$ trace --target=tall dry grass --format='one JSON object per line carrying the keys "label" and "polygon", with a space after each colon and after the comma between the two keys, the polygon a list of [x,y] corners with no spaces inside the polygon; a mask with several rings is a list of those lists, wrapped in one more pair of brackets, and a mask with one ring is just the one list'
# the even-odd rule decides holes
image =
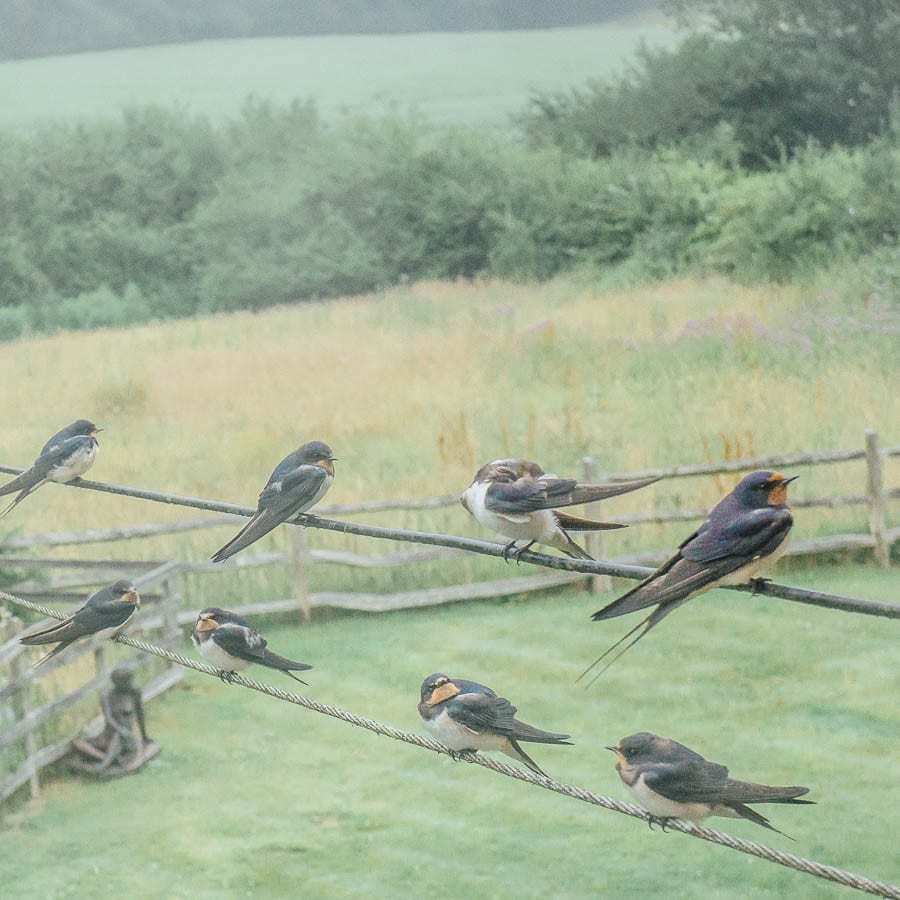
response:
{"label": "tall dry grass", "polygon": [[[823,278],[817,283],[746,288],[720,279],[671,281],[624,290],[602,291],[575,279],[524,285],[508,283],[423,283],[379,295],[90,333],[68,333],[5,344],[0,357],[0,415],[6,424],[0,457],[9,464],[27,464],[50,433],[77,416],[92,417],[106,428],[92,478],[251,504],[277,461],[302,441],[318,437],[331,443],[340,459],[329,502],[411,497],[463,490],[481,462],[504,455],[527,455],[556,473],[579,473],[581,456],[593,453],[604,471],[860,445],[865,427],[877,427],[886,442],[900,442],[895,343],[889,334],[866,329],[866,309],[849,278],[843,287]],[[2,523],[30,534],[173,519],[196,514],[133,500],[47,486]],[[608,503],[609,511],[712,504],[734,479],[699,479],[671,483]],[[208,555],[227,531],[133,543],[122,556]],[[806,469],[795,493],[862,491],[861,465]],[[671,544],[684,529],[648,526],[608,536],[607,553]],[[386,517],[386,521],[477,534],[461,509],[439,513]],[[863,511],[803,513],[798,535],[863,525]],[[285,547],[287,537],[276,533],[269,541]],[[319,535],[317,544],[342,539]]]}

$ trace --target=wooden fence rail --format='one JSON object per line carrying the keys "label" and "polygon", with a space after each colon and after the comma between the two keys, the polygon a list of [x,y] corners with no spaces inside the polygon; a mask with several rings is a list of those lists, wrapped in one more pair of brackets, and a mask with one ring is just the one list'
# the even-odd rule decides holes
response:
{"label": "wooden fence rail", "polygon": [[[81,642],[36,669],[27,664],[31,650],[20,643],[19,636],[26,628],[17,616],[7,615],[0,622],[0,667],[8,667],[9,676],[0,689],[0,757],[20,743],[22,760],[0,782],[0,803],[28,783],[32,799],[40,795],[40,770],[60,760],[68,751],[71,742],[84,728],[83,720],[66,726],[62,720],[63,714],[80,701],[97,695],[109,685],[107,657],[110,647],[108,642],[95,639]],[[174,577],[179,573],[180,563],[167,562],[133,579],[143,598],[154,598],[148,605],[156,614],[148,617],[144,606],[129,631],[151,634],[156,643],[173,648],[184,639],[176,619],[183,600],[174,588]],[[34,701],[34,687],[39,681],[42,686],[54,682],[53,673],[75,661],[88,656],[93,657],[93,674],[76,688],[37,705]],[[177,666],[171,665],[154,677],[141,691],[146,701],[179,682],[184,670]],[[66,731],[66,735],[38,748],[38,737],[49,723],[55,723],[54,732]],[[133,652],[121,655],[143,666],[148,661],[145,654]],[[92,718],[88,727],[99,725],[99,719]],[[11,710],[11,716],[3,717],[4,710]]]}
{"label": "wooden fence rail", "polygon": [[[388,594],[309,590],[309,566],[325,564],[366,569],[407,566],[466,556],[463,550],[431,546],[374,554],[308,547],[306,528],[292,528],[290,552],[246,552],[221,565],[205,561],[36,559],[20,551],[123,541],[208,529],[243,521],[238,515],[219,515],[174,522],[8,538],[3,542],[0,568],[62,573],[22,579],[12,590],[24,598],[83,601],[87,588],[127,575],[134,577],[145,601],[130,631],[155,635],[155,643],[172,646],[183,638],[182,628],[196,617],[196,604],[183,604],[174,583],[187,573],[207,573],[272,566],[290,567],[293,597],[262,600],[235,610],[246,615],[295,611],[307,620],[313,609],[326,607],[376,612],[514,595],[586,582],[592,590],[610,590],[610,577],[558,571]],[[0,686],[0,755],[20,744],[23,760],[0,784],[0,802],[28,783],[33,797],[40,789],[40,770],[64,756],[73,734],[38,748],[38,733],[81,699],[95,695],[107,686],[108,677],[105,656],[109,645],[85,642],[36,670],[28,668],[26,648],[17,641],[23,626],[17,618],[0,619],[0,667],[8,670],[7,682]],[[584,458],[585,481],[611,482],[654,476],[664,479],[717,475],[766,468],[785,468],[865,461],[865,477],[860,479],[861,493],[792,500],[792,508],[866,506],[869,533],[839,535],[792,542],[787,555],[803,555],[870,548],[880,565],[890,565],[890,547],[900,539],[900,527],[888,527],[888,502],[900,497],[900,489],[884,486],[883,460],[900,455],[900,446],[880,448],[876,432],[866,431],[864,449],[795,454],[602,475],[591,457]],[[57,670],[86,655],[94,654],[93,675],[71,693],[38,704],[33,688]],[[374,502],[317,507],[316,514],[365,514],[376,512],[441,509],[458,503],[458,494],[414,500]],[[626,525],[689,521],[705,518],[708,508],[661,510],[615,516]],[[169,669],[153,678],[143,690],[148,700],[177,682],[181,671]],[[614,560],[626,564],[652,564],[667,556],[668,550],[650,550]],[[587,534],[588,550],[597,558],[605,558],[602,533]],[[593,504],[586,514],[601,515],[602,504]],[[0,471],[16,474],[22,470],[0,464]]]}

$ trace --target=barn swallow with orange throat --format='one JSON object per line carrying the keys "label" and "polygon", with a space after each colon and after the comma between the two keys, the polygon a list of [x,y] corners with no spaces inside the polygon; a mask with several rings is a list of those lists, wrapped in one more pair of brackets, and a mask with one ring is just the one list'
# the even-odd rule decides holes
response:
{"label": "barn swallow with orange throat", "polygon": [[30,494],[47,482],[67,483],[80,477],[90,468],[96,457],[99,447],[96,435],[102,430],[89,420],[79,419],[60,431],[46,442],[30,468],[0,488],[0,496],[18,492],[17,496],[1,515],[1,519]]}
{"label": "barn swallow with orange throat", "polygon": [[[538,464],[526,459],[500,459],[481,466],[472,483],[461,496],[461,504],[479,523],[509,539],[503,555],[507,562],[511,552],[516,559],[536,542],[556,548],[572,558],[591,559],[585,550],[572,540],[568,531],[592,531],[623,528],[620,524],[599,522],[581,518],[559,511],[558,507],[578,505],[612,497],[642,488],[659,479],[654,478],[600,485],[579,483],[574,479],[562,479],[546,474]],[[528,541],[522,548],[516,548],[517,541]]]}
{"label": "barn swallow with orange throat", "polygon": [[281,671],[302,684],[307,684],[292,672],[308,670],[313,666],[285,658],[268,649],[266,641],[248,621],[234,613],[217,607],[208,607],[200,612],[192,630],[191,639],[196,648],[205,659],[220,670],[222,681],[230,681],[233,673],[243,671],[253,663]]}
{"label": "barn swallow with orange throat", "polygon": [[35,663],[35,667],[56,655],[78,639],[96,634],[104,638],[112,638],[122,631],[140,606],[140,597],[132,582],[126,579],[122,579],[92,594],[84,605],[67,618],[41,630],[20,637],[20,643],[27,645],[40,645],[59,642],[53,650]]}
{"label": "barn swallow with orange throat", "polygon": [[668,818],[679,818],[699,823],[709,815],[747,819],[781,834],[768,820],[746,804],[753,803],[813,804],[813,801],[796,799],[808,793],[809,788],[800,786],[778,787],[740,781],[729,778],[728,767],[708,761],[681,743],[642,731],[624,738],[616,746],[607,748],[616,754],[616,768],[621,778],[639,803],[651,816],[650,825],[658,823],[665,827]]}
{"label": "barn swallow with orange throat", "polygon": [[756,471],[744,477],[732,491],[715,506],[702,526],[681,543],[676,553],[641,583],[593,615],[593,621],[609,619],[652,606],[657,608],[610,648],[583,673],[582,678],[640,628],[644,629],[596,675],[594,680],[624,653],[676,608],[699,594],[721,585],[737,585],[756,579],[765,565],[774,563],[785,551],[794,519],[787,505],[787,485],[796,478],[769,471]]}
{"label": "barn swallow with orange throat", "polygon": [[325,495],[333,481],[335,457],[331,448],[321,441],[312,441],[304,444],[281,461],[273,472],[259,496],[257,511],[236,536],[214,554],[212,558],[213,562],[222,562],[259,539],[283,522],[311,508]]}
{"label": "barn swallow with orange throat", "polygon": [[562,745],[570,745],[568,734],[551,733],[538,729],[515,718],[517,710],[506,698],[498,697],[489,687],[470,681],[450,678],[440,672],[427,677],[422,683],[418,711],[426,728],[442,743],[454,752],[484,750],[499,751],[522,763],[537,774],[546,775],[520,746],[520,741]]}

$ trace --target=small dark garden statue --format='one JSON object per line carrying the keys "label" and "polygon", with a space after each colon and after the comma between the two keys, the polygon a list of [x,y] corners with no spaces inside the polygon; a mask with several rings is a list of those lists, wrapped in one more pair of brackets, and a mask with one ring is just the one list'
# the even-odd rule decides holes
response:
{"label": "small dark garden statue", "polygon": [[[129,665],[123,664],[114,668],[111,674],[112,688],[104,692],[101,698],[101,709],[105,720],[102,732],[98,736],[73,740],[73,751],[69,759],[70,766],[75,771],[103,780],[135,772],[160,752],[160,746],[147,736],[141,692],[133,683],[134,672]],[[134,733],[135,719],[140,733],[140,739]]]}

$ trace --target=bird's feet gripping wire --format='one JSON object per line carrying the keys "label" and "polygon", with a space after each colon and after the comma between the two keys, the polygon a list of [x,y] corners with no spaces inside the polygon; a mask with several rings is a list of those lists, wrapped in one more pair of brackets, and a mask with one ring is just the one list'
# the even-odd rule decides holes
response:
{"label": "bird's feet gripping wire", "polygon": [[524,546],[519,549],[516,545],[516,541],[512,541],[503,548],[502,557],[508,564],[511,556],[515,560],[517,565],[520,565],[520,560],[521,554],[532,547],[535,542],[532,540]]}

